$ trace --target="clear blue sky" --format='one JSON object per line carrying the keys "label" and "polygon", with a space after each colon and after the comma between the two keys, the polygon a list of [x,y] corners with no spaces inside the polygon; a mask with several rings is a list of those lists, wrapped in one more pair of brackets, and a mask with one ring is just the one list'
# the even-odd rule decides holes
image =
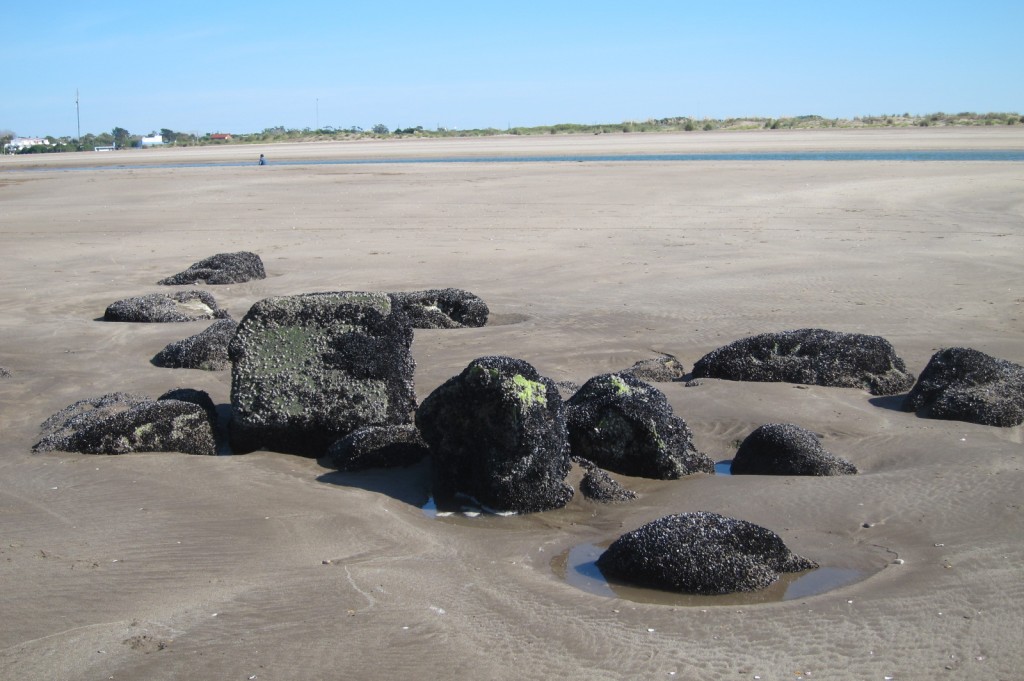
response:
{"label": "clear blue sky", "polygon": [[838,117],[891,113],[1024,110],[1024,55],[1019,46],[1024,27],[1024,2],[997,1],[979,4],[932,2],[704,2],[444,2],[216,2],[58,1],[44,4],[7,0],[0,61],[5,66],[0,94],[0,128],[22,135],[76,135],[75,92],[79,91],[82,132],[104,133],[117,125],[139,135],[165,128],[188,132],[254,132],[269,127],[362,126],[471,128],[607,122],[676,116],[706,117],[818,115]]}

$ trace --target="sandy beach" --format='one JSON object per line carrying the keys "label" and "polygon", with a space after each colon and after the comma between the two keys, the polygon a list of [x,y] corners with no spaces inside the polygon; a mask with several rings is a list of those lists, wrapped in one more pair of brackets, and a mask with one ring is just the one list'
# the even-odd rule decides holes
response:
{"label": "sandy beach", "polygon": [[[518,137],[208,147],[0,158],[0,283],[0,427],[0,678],[7,679],[779,679],[1015,679],[1024,667],[1023,429],[923,419],[863,390],[704,380],[702,385],[656,384],[694,432],[697,447],[716,461],[731,459],[738,441],[768,422],[794,423],[820,434],[825,449],[856,464],[860,475],[825,478],[698,475],[670,482],[614,476],[641,496],[629,504],[602,505],[576,497],[565,509],[523,516],[435,517],[421,508],[429,499],[427,468],[340,474],[305,458],[272,452],[207,458],[170,453],[105,456],[31,452],[43,420],[74,401],[120,390],[155,397],[176,386],[206,390],[220,406],[230,404],[230,372],[162,369],[149,362],[165,345],[205,329],[208,323],[130,324],[97,321],[113,300],[164,290],[154,282],[215,253],[249,250],[263,257],[267,279],[229,286],[204,286],[235,319],[267,296],[338,290],[401,291],[459,286],[487,301],[492,321],[481,329],[416,331],[413,346],[419,400],[480,355],[523,358],[555,381],[578,382],[666,352],[690,367],[706,352],[755,333],[814,327],[886,337],[916,376],[940,347],[964,346],[1024,364],[1024,163],[1014,162],[775,161],[287,164],[282,161],[830,150],[1024,149],[1024,126],[978,128]],[[566,558],[576,546],[605,546],[621,534],[664,515],[700,509],[751,521],[777,532],[791,549],[846,578],[835,589],[796,598],[686,598],[625,590],[594,594],[567,577]]]}

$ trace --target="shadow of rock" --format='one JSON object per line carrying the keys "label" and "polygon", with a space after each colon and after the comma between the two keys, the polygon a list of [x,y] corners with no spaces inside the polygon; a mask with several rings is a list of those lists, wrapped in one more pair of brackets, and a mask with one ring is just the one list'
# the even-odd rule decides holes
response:
{"label": "shadow of rock", "polygon": [[217,404],[215,407],[217,418],[214,433],[215,433],[216,451],[218,456],[234,455],[230,445],[229,430],[229,426],[232,416],[232,408],[230,404]]}
{"label": "shadow of rock", "polygon": [[431,490],[430,478],[431,466],[428,459],[406,468],[388,469],[376,469],[354,472],[331,471],[317,477],[317,482],[346,487],[352,487],[386,495],[396,500],[418,508],[422,507],[429,501]]}
{"label": "shadow of rock", "polygon": [[904,412],[903,405],[908,394],[900,394],[897,395],[873,397],[868,400],[873,406],[894,411]]}

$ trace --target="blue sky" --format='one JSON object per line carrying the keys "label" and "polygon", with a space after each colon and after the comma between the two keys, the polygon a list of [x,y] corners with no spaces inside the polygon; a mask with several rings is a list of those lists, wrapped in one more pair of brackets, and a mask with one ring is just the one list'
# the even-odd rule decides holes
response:
{"label": "blue sky", "polygon": [[4,36],[0,40],[0,63],[6,65],[0,99],[0,129],[23,135],[76,135],[75,92],[79,91],[82,132],[103,132],[119,126],[139,135],[164,128],[188,132],[254,132],[269,127],[361,126],[470,128],[543,125],[564,122],[597,123],[677,116],[707,117],[817,115],[847,118],[865,114],[1024,110],[1024,55],[1017,46],[1024,23],[1024,2],[992,2],[974,6],[941,2],[733,2],[729,3],[527,2],[263,2],[183,2],[154,5],[135,2],[62,0],[41,4],[7,1]]}

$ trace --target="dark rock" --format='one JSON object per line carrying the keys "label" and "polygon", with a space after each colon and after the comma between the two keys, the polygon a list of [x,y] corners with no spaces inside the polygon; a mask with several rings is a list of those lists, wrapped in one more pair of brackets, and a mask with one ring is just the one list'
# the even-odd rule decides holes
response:
{"label": "dark rock", "polygon": [[686,376],[685,366],[672,355],[665,355],[661,357],[637,361],[633,366],[619,374],[629,374],[641,380],[651,382],[671,382],[680,381]]}
{"label": "dark rock", "polygon": [[394,306],[404,309],[413,327],[423,329],[448,329],[470,327],[482,327],[487,323],[489,308],[483,300],[468,291],[454,288],[447,289],[391,293]]}
{"label": "dark rock", "polygon": [[962,421],[992,426],[1011,427],[1024,423],[1024,366],[990,356],[974,349],[955,347],[938,351],[931,359],[902,404],[904,411],[915,411],[920,417]]}
{"label": "dark rock", "polygon": [[564,380],[562,381],[557,381],[555,384],[560,396],[563,400],[567,399],[577,392],[580,386],[572,380]]}
{"label": "dark rock", "polygon": [[203,281],[209,285],[231,284],[266,278],[265,270],[260,256],[254,253],[242,251],[233,253],[220,253],[195,263],[182,272],[156,282],[161,285],[187,285]]}
{"label": "dark rock", "polygon": [[531,512],[562,507],[572,498],[573,488],[564,482],[570,468],[563,403],[553,382],[543,377],[526,361],[506,357],[484,357],[472,361],[461,374],[450,379],[431,393],[416,412],[416,424],[431,449],[433,460],[433,493],[439,508],[457,506],[456,496],[469,497],[485,507],[498,511]]}
{"label": "dark rock", "polygon": [[7,369],[3,367],[0,367],[0,378],[6,378],[11,376],[11,372]]}
{"label": "dark rock", "polygon": [[72,451],[93,454],[122,454],[136,452],[182,452],[190,454],[211,455],[216,454],[213,432],[206,411],[196,404],[169,399],[155,401],[144,397],[119,392],[76,402],[50,417],[41,426],[43,437],[33,446],[33,451]]}
{"label": "dark rock", "polygon": [[816,568],[817,564],[790,552],[778,535],[758,525],[708,512],[698,512],[666,516],[619,537],[597,560],[598,568],[608,577],[641,586],[682,593],[711,595],[762,589],[777,581],[779,572],[796,572]]}
{"label": "dark rock", "polygon": [[175,400],[195,404],[203,409],[206,414],[212,428],[216,429],[218,421],[218,416],[215,404],[209,394],[205,391],[188,388],[176,388],[166,392],[157,398],[158,400]]}
{"label": "dark rock", "polygon": [[590,460],[599,466],[620,474],[661,479],[674,479],[696,472],[714,473],[714,462],[695,448],[690,430],[684,420],[674,415],[666,397],[661,391],[629,374],[604,374],[591,379],[568,401],[567,416],[570,447],[573,455]]}
{"label": "dark rock", "polygon": [[419,462],[431,452],[413,424],[388,426],[370,426],[358,429],[330,446],[325,456],[318,461],[323,466],[343,471],[358,471],[373,468],[393,468],[410,466]]}
{"label": "dark rock", "polygon": [[394,307],[386,293],[334,292],[270,298],[255,303],[241,322],[228,348],[232,366],[232,401],[231,444],[236,453],[262,448],[317,457],[322,456],[329,445],[363,426],[408,424],[415,406],[413,375],[415,365],[410,349],[414,333],[403,311]]}
{"label": "dark rock", "polygon": [[857,474],[857,468],[851,463],[835,456],[826,451],[815,434],[792,424],[766,424],[756,429],[742,442],[731,464],[731,474],[825,476],[851,474]]}
{"label": "dark rock", "polygon": [[694,365],[692,376],[741,381],[768,382],[784,382],[826,386],[863,388],[875,395],[894,395],[909,389],[914,382],[902,359],[897,356],[890,343],[881,337],[814,329],[803,329],[776,333],[767,333],[739,340],[705,355]]}
{"label": "dark rock", "polygon": [[585,471],[580,483],[580,491],[585,498],[604,503],[617,503],[630,501],[637,498],[636,492],[626,488],[616,481],[605,471],[587,460],[572,456],[572,460],[583,467]]}
{"label": "dark rock", "polygon": [[222,370],[229,367],[228,347],[237,327],[237,322],[230,319],[222,319],[213,323],[203,332],[169,344],[153,358],[152,363],[163,368],[185,368],[212,371]]}
{"label": "dark rock", "polygon": [[158,323],[173,322],[185,322],[216,318],[221,319],[229,317],[227,311],[219,309],[213,296],[207,292],[198,290],[187,290],[171,294],[155,293],[116,301],[107,307],[103,317],[104,321]]}

